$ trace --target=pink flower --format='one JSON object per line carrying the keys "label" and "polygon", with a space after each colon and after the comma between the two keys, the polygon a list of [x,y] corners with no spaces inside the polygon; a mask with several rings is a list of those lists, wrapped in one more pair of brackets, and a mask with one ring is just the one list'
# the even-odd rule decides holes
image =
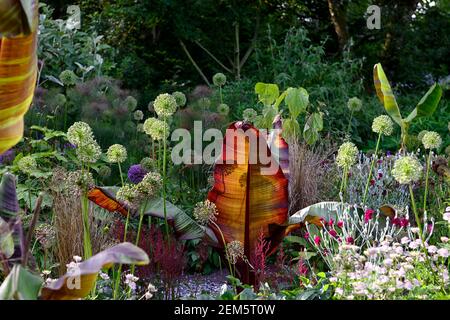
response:
{"label": "pink flower", "polygon": [[400,219],[400,226],[403,227],[407,227],[409,223],[409,220],[405,217],[404,217]]}
{"label": "pink flower", "polygon": [[321,238],[319,236],[315,236],[314,241],[314,242],[316,245],[320,245],[321,241]]}
{"label": "pink flower", "polygon": [[375,180],[373,179],[370,180],[370,185],[373,186],[375,185]]}
{"label": "pink flower", "polygon": [[337,226],[340,228],[344,227],[343,226],[343,221],[338,221]]}
{"label": "pink flower", "polygon": [[305,240],[306,239],[309,239],[310,235],[307,231],[304,235]]}
{"label": "pink flower", "polygon": [[334,221],[331,217],[328,223],[330,225],[328,226],[333,226],[334,225]]}
{"label": "pink flower", "polygon": [[308,269],[306,265],[303,260],[299,260],[298,265],[298,271],[299,275],[304,276],[308,273]]}
{"label": "pink flower", "polygon": [[370,221],[368,220],[371,220],[374,212],[375,212],[375,211],[371,209],[367,209],[364,214],[364,219],[366,223]]}
{"label": "pink flower", "polygon": [[319,219],[322,225],[325,226],[326,226],[327,222],[324,218],[321,218]]}
{"label": "pink flower", "polygon": [[400,226],[400,222],[401,223],[399,218],[395,217],[392,221],[392,224],[396,226]]}
{"label": "pink flower", "polygon": [[329,232],[332,237],[336,238],[337,236],[337,232],[333,229],[332,228]]}
{"label": "pink flower", "polygon": [[346,238],[347,245],[348,244],[353,244],[354,243],[354,239],[350,236]]}
{"label": "pink flower", "polygon": [[378,179],[380,179],[384,176],[383,175],[380,171],[378,174]]}

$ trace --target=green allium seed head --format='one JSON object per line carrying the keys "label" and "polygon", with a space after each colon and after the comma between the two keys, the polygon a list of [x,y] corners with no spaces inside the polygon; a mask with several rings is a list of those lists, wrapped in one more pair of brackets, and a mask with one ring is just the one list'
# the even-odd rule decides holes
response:
{"label": "green allium seed head", "polygon": [[151,171],[146,174],[141,182],[137,184],[137,188],[140,193],[148,197],[151,197],[156,196],[162,186],[162,178],[160,174],[156,172]]}
{"label": "green allium seed head", "polygon": [[137,132],[144,132],[144,125],[142,123],[138,123],[140,124],[137,124],[136,128]]}
{"label": "green allium seed head", "polygon": [[124,103],[127,108],[129,112],[133,112],[136,109],[137,105],[137,101],[133,96],[129,96],[125,98]]}
{"label": "green allium seed head", "polygon": [[205,97],[198,99],[198,104],[201,108],[206,109],[208,109],[210,107],[211,103],[210,99],[206,97]]}
{"label": "green allium seed head", "polygon": [[377,117],[373,120],[372,129],[372,131],[379,134],[381,133],[382,135],[389,136],[392,134],[393,130],[393,123],[390,117],[386,115],[382,115]]}
{"label": "green allium seed head", "polygon": [[154,102],[153,106],[156,113],[159,117],[169,117],[174,114],[177,108],[177,103],[174,97],[167,93],[162,94],[158,95]]}
{"label": "green allium seed head", "polygon": [[428,131],[426,130],[422,130],[422,132],[421,130],[417,136],[418,140],[421,141],[422,141],[422,140],[424,136]]}
{"label": "green allium seed head", "polygon": [[253,109],[252,108],[248,108],[243,111],[242,116],[244,121],[252,122],[252,124],[255,120],[257,116],[257,112]]}
{"label": "green allium seed head", "polygon": [[394,166],[391,172],[396,181],[402,184],[407,184],[418,181],[421,177],[423,168],[417,158],[410,156],[405,156],[395,161]]}
{"label": "green allium seed head", "polygon": [[231,264],[236,264],[239,259],[244,258],[244,249],[243,244],[239,241],[236,240],[229,242],[226,247],[226,255],[228,259]]}
{"label": "green allium seed head", "polygon": [[146,157],[141,160],[140,164],[143,169],[147,171],[150,171],[154,169],[156,165],[154,160],[153,159],[149,157]]}
{"label": "green allium seed head", "polygon": [[216,73],[213,77],[213,81],[214,85],[221,87],[224,85],[225,85],[226,81],[227,80],[225,75],[222,73]]}
{"label": "green allium seed head", "polygon": [[64,106],[66,104],[67,100],[65,95],[60,93],[55,96],[55,101],[56,105],[60,106]]}
{"label": "green allium seed head", "polygon": [[344,142],[340,147],[336,158],[336,162],[338,166],[342,168],[349,169],[352,165],[356,163],[358,152],[358,150],[356,146],[351,142]]}
{"label": "green allium seed head", "polygon": [[138,191],[137,185],[131,184],[126,184],[118,190],[116,196],[116,198],[120,201],[124,203],[131,208],[134,209],[138,208],[143,199],[143,195]]}
{"label": "green allium seed head", "polygon": [[442,142],[442,139],[438,133],[433,131],[428,131],[430,132],[425,133],[422,139],[422,142],[426,150],[427,149],[437,149],[441,146]]}
{"label": "green allium seed head", "polygon": [[107,156],[108,162],[113,163],[123,163],[127,158],[127,153],[126,148],[122,145],[118,144],[114,144],[109,147],[106,154]]}
{"label": "green allium seed head", "polygon": [[347,103],[347,107],[348,107],[350,111],[355,112],[356,112],[360,111],[362,106],[362,102],[359,98],[355,97],[351,98],[350,98]]}
{"label": "green allium seed head", "polygon": [[450,157],[450,145],[448,145],[445,150],[445,154],[449,157]]}
{"label": "green allium seed head", "polygon": [[25,156],[20,159],[17,164],[20,171],[24,173],[25,174],[31,174],[33,170],[35,170],[37,166],[36,160],[30,156]]}
{"label": "green allium seed head", "polygon": [[142,111],[140,110],[136,110],[133,114],[133,116],[134,120],[139,121],[143,120],[144,115]]}
{"label": "green allium seed head", "polygon": [[181,107],[185,105],[187,101],[185,94],[181,92],[177,91],[175,92],[173,92],[172,95],[174,98],[178,107]]}
{"label": "green allium seed head", "polygon": [[197,203],[194,209],[193,214],[194,217],[200,225],[206,226],[209,222],[214,222],[216,219],[216,215],[218,215],[218,212],[216,206],[212,201],[206,200],[207,201],[199,202]]}
{"label": "green allium seed head", "polygon": [[102,166],[101,168],[100,166],[98,173],[100,177],[105,178],[109,177],[111,174],[111,169],[107,166]]}
{"label": "green allium seed head", "polygon": [[84,190],[90,190],[95,184],[92,174],[89,172],[81,170],[76,170],[78,171],[69,172],[68,176],[67,174],[66,186],[71,189],[73,186],[77,186],[79,189]]}
{"label": "green allium seed head", "polygon": [[59,76],[60,81],[66,86],[73,86],[78,82],[78,78],[73,71],[69,70],[63,70]]}
{"label": "green allium seed head", "polygon": [[217,109],[218,113],[225,116],[228,115],[229,111],[229,106],[226,104],[222,103],[221,105],[220,103]]}
{"label": "green allium seed head", "polygon": [[77,146],[76,151],[77,158],[78,158],[80,162],[85,163],[93,163],[97,162],[100,158],[102,153],[101,150],[100,146],[98,144],[95,140],[91,140],[89,144],[85,144]]}
{"label": "green allium seed head", "polygon": [[86,123],[84,122],[76,122],[71,126],[70,126],[67,132],[67,137],[70,143],[77,146],[81,146],[87,144],[88,144],[94,139],[91,127]]}
{"label": "green allium seed head", "polygon": [[167,123],[158,119],[154,118],[148,118],[144,123],[144,129],[145,133],[149,135],[152,139],[157,140],[163,140],[168,138],[170,129]]}

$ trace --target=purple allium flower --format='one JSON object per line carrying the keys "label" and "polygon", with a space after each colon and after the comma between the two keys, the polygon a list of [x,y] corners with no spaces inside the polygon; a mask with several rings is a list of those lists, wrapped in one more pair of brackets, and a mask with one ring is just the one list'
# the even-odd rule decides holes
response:
{"label": "purple allium flower", "polygon": [[0,154],[0,163],[3,164],[7,164],[11,163],[14,159],[15,157],[15,153],[13,149],[9,149],[2,154]]}
{"label": "purple allium flower", "polygon": [[128,178],[132,183],[136,184],[140,183],[148,172],[145,169],[144,170],[140,164],[136,164],[131,166],[128,171]]}

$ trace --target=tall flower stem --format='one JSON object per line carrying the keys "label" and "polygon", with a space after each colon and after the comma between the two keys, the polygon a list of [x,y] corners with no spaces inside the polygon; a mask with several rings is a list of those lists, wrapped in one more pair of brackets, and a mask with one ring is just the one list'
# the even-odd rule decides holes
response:
{"label": "tall flower stem", "polygon": [[349,135],[350,133],[351,125],[354,111],[351,111],[351,114],[349,119],[349,123],[346,131],[346,135]]}
{"label": "tall flower stem", "polygon": [[381,136],[382,134],[380,131],[377,142],[374,156],[371,162],[370,171],[369,169],[369,174],[368,178],[366,182],[365,189],[363,197],[363,208],[366,202],[366,199],[370,182],[372,175],[373,168],[378,154],[379,146],[381,140]]}
{"label": "tall flower stem", "polygon": [[[170,245],[169,229],[167,217],[166,195],[166,158],[167,148],[166,133],[167,135],[166,129],[166,125],[164,125],[164,133],[163,138],[164,136],[163,149],[163,181],[162,185],[163,197],[163,206],[164,214],[165,232]],[[166,123],[166,118],[164,118],[164,122]]]}
{"label": "tall flower stem", "polygon": [[230,260],[228,256],[228,254],[227,245],[223,234],[220,228],[214,221],[210,221],[213,225],[218,231],[221,236],[222,242],[223,240],[224,248],[225,252],[228,263],[230,274],[230,275],[234,276],[233,268],[232,268]]}
{"label": "tall flower stem", "polygon": [[427,199],[428,189],[429,172],[430,168],[432,151],[430,150],[428,156],[426,160],[427,161],[426,168],[425,187],[423,202],[423,211],[426,212]]}
{"label": "tall flower stem", "polygon": [[120,162],[118,162],[119,173],[120,175],[122,188],[124,185],[124,183],[122,171]]}
{"label": "tall flower stem", "polygon": [[340,194],[342,194],[342,198],[344,198],[344,194],[346,187],[347,183],[346,182],[348,174],[348,169],[346,168],[344,168],[341,182],[340,190]]}

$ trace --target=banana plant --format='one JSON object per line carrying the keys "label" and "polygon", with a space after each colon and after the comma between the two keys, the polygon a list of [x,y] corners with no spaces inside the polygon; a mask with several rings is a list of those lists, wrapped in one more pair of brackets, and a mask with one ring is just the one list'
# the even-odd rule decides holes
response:
{"label": "banana plant", "polygon": [[408,137],[408,132],[410,125],[414,119],[418,118],[431,116],[435,111],[439,103],[442,96],[442,89],[440,85],[436,83],[433,84],[427,92],[421,99],[416,106],[406,118],[403,118],[387,77],[380,63],[379,63],[374,66],[373,75],[376,92],[379,99],[388,114],[401,128],[401,148],[406,151],[406,144]]}
{"label": "banana plant", "polygon": [[29,107],[33,98],[37,77],[37,44],[38,22],[38,0],[5,0],[0,2],[0,155],[20,141],[23,135],[24,122],[23,118]]}

